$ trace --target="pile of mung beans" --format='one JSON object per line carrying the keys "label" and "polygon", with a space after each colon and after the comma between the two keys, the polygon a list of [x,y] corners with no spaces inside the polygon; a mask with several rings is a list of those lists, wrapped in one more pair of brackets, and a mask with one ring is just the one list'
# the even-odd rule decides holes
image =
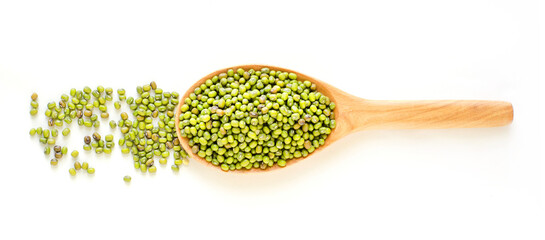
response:
{"label": "pile of mung beans", "polygon": [[[118,100],[113,103],[114,108],[119,110],[124,103],[131,111],[121,113],[119,119],[109,121],[109,127],[113,129],[118,128],[123,137],[117,141],[122,154],[132,154],[134,167],[143,173],[155,173],[157,169],[155,165],[155,158],[159,158],[160,165],[167,165],[171,151],[174,159],[171,169],[177,173],[180,166],[188,163],[187,154],[181,146],[176,134],[174,124],[174,110],[178,102],[179,94],[175,92],[166,92],[159,88],[155,82],[136,87],[137,97],[127,97],[124,89],[117,89]],[[82,90],[71,89],[68,94],[62,94],[58,102],[52,101],[47,104],[47,109],[43,112],[47,120],[47,126],[31,128],[29,132],[31,136],[37,135],[39,140],[44,146],[44,154],[49,157],[53,147],[53,157],[49,162],[54,167],[68,152],[67,146],[55,145],[59,130],[57,128],[64,128],[61,132],[64,137],[71,133],[69,126],[76,120],[81,130],[90,132],[89,136],[84,136],[82,150],[87,151],[93,150],[97,154],[110,154],[115,145],[113,134],[101,136],[100,132],[100,119],[110,119],[107,103],[113,101],[114,92],[112,88],[105,88],[99,85],[95,90],[85,86]],[[74,177],[81,168],[89,174],[94,174],[95,170],[86,162],[80,163],[77,159],[80,153],[74,149],[71,154],[75,164],[67,171]],[[39,112],[38,94],[34,92],[31,96],[31,106],[30,115],[34,116]],[[126,183],[131,181],[131,176],[124,176],[123,179]]]}
{"label": "pile of mung beans", "polygon": [[[186,137],[193,153],[225,171],[257,169],[265,169],[275,166],[284,167],[290,160],[305,157],[324,144],[327,137],[336,126],[334,110],[336,105],[328,97],[317,91],[316,85],[307,80],[301,79],[294,73],[266,69],[240,69],[230,69],[207,80],[193,91],[184,101],[180,108],[180,128],[182,137]],[[172,152],[174,160],[171,169],[177,173],[180,166],[188,163],[187,154],[182,147],[176,135],[175,122],[175,109],[179,102],[179,94],[175,92],[165,92],[154,82],[136,88],[137,97],[127,97],[124,89],[117,89],[118,100],[112,104],[118,111],[124,103],[132,111],[120,113],[117,120],[111,119],[108,124],[111,129],[118,129],[122,136],[118,141],[120,153],[132,155],[134,168],[143,173],[155,173],[157,169],[155,161],[157,158],[160,165],[166,165]],[[93,150],[95,154],[110,154],[115,147],[114,136],[110,134],[102,136],[99,132],[101,119],[110,119],[107,103],[113,101],[114,89],[98,86],[95,90],[85,86],[82,90],[71,89],[69,94],[62,94],[58,102],[49,102],[44,113],[47,119],[47,127],[30,128],[30,136],[38,135],[40,141],[44,145],[44,154],[49,157],[53,146],[53,158],[49,162],[54,167],[68,151],[68,147],[55,144],[60,128],[64,128],[61,132],[64,137],[71,133],[69,126],[74,121],[90,134],[84,137],[82,149],[87,152]],[[69,172],[74,177],[81,168],[91,175],[96,171],[86,162],[80,163],[77,159],[80,153],[74,149],[70,154],[75,161]],[[39,112],[38,94],[32,93],[30,115],[34,116]],[[130,182],[132,178],[128,175],[123,177],[124,182]]]}
{"label": "pile of mung beans", "polygon": [[239,68],[235,70],[230,69],[207,80],[188,96],[180,107],[180,126],[182,137],[187,137],[193,153],[225,171],[235,170],[266,169],[275,165],[283,167],[292,159],[305,157],[323,144],[336,125],[334,111],[335,105],[328,97],[317,91],[316,85],[306,80],[302,80],[294,73],[278,71],[263,68],[259,70]]}

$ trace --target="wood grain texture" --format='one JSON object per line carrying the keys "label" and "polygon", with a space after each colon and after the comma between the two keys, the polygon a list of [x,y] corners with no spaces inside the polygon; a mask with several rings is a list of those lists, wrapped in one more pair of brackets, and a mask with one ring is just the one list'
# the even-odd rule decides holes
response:
{"label": "wood grain texture", "polygon": [[[324,82],[293,70],[267,65],[240,65],[215,71],[203,77],[189,88],[182,97],[180,102],[176,109],[175,125],[177,134],[183,148],[187,150],[190,157],[220,170],[219,166],[215,166],[191,152],[187,138],[181,137],[179,122],[180,108],[184,100],[197,87],[212,77],[229,69],[242,68],[246,70],[251,69],[258,70],[264,67],[274,70],[293,72],[297,74],[299,80],[309,80],[317,85],[317,90],[330,98],[337,106],[334,111],[336,118],[337,126],[326,140],[325,144],[306,157],[314,155],[339,139],[351,133],[363,130],[380,129],[461,128],[494,127],[507,125],[513,121],[513,109],[511,103],[500,101],[468,100],[432,100],[410,101],[368,100],[351,95]],[[246,171],[229,171],[239,173],[271,171],[280,168],[276,165],[265,170],[253,169]],[[287,161],[289,166],[305,158],[304,157]]]}

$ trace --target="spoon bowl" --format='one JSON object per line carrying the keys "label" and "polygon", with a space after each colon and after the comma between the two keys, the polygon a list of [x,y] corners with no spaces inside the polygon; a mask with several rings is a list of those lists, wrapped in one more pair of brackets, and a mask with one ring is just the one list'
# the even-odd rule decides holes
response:
{"label": "spoon bowl", "polygon": [[[181,113],[180,108],[184,103],[184,101],[193,91],[207,80],[230,69],[236,69],[241,68],[245,70],[251,69],[258,70],[265,67],[271,70],[296,73],[300,81],[307,80],[315,84],[318,91],[331,99],[336,105],[334,110],[336,126],[326,139],[324,144],[305,157],[295,158],[288,161],[286,167],[312,156],[348,134],[362,130],[381,129],[463,128],[494,127],[507,125],[513,121],[513,109],[511,103],[502,101],[468,100],[426,100],[408,101],[386,100],[370,100],[357,97],[347,93],[327,83],[299,72],[284,68],[266,65],[241,65],[217,70],[205,76],[196,82],[183,94],[176,109],[175,118],[176,132],[182,146],[191,158],[204,163],[221,171],[221,169],[195,154],[191,150],[188,139],[182,136],[179,126],[180,122],[179,117]],[[264,170],[253,168],[249,170],[231,171],[229,172],[258,172],[269,171],[281,168],[277,164]]]}

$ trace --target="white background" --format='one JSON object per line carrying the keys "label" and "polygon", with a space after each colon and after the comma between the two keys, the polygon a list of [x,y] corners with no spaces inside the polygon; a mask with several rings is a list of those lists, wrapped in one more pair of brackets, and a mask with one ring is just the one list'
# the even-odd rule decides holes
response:
{"label": "white background", "polygon": [[[135,239],[139,238],[234,239],[539,239],[545,238],[543,139],[543,98],[539,101],[539,1],[387,1],[354,1],[277,1],[266,3],[250,1],[193,1],[185,3],[126,1],[0,1],[0,85],[2,90],[0,197],[0,239]],[[184,92],[194,81],[216,69],[246,63],[270,64],[293,69],[326,81],[352,94],[371,99],[481,99],[510,101],[514,104],[515,120],[511,126],[491,129],[401,130],[359,132],[347,137],[303,162],[278,171],[256,174],[223,173],[193,161],[176,175],[167,167],[160,167],[154,177],[133,170],[131,158],[120,154],[118,145],[110,158],[82,153],[82,135],[90,133],[73,123],[71,136],[58,141],[80,151],[80,158],[96,168],[95,177],[82,173],[71,179],[67,170],[73,160],[66,156],[56,168],[51,167],[37,138],[28,136],[29,128],[47,125],[42,115],[47,103],[74,87],[103,85],[124,88],[133,96],[136,86],[155,80],[164,90]],[[29,95],[38,91],[41,111],[38,118],[29,117]],[[130,185],[123,184],[122,177],[128,174],[134,178]],[[106,133],[110,130],[104,122],[99,131]],[[117,120],[118,111],[110,111]]]}

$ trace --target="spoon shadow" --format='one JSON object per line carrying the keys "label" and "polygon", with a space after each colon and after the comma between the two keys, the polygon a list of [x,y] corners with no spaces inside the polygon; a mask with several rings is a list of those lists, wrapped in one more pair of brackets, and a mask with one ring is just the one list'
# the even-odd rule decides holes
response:
{"label": "spoon shadow", "polygon": [[[411,147],[410,143],[418,142],[418,147],[425,148],[427,144],[431,147],[439,144],[444,144],[454,152],[458,149],[480,145],[488,148],[505,147],[508,141],[497,141],[497,139],[508,139],[512,132],[512,126],[496,128],[460,129],[427,129],[405,130],[372,130],[359,132],[349,135],[326,148],[306,160],[285,168],[280,171],[257,172],[245,174],[227,174],[204,164],[192,164],[191,170],[194,177],[208,185],[215,185],[232,193],[252,195],[281,189],[299,182],[303,179],[316,178],[324,174],[339,174],[331,171],[350,170],[345,173],[349,175],[357,174],[362,167],[371,167],[367,161],[371,160],[367,156],[378,156],[374,154],[369,154],[379,148],[386,151],[395,150],[397,155],[387,154],[396,157],[395,161],[408,161],[402,158],[404,149]],[[332,164],[352,165],[355,167],[332,167]],[[346,149],[357,149],[350,153]],[[471,159],[471,153],[467,152],[467,157]],[[355,158],[353,152],[358,153]],[[476,161],[489,161],[483,159]],[[395,144],[408,144],[409,145],[397,145]]]}
{"label": "spoon shadow", "polygon": [[[304,161],[299,162],[291,166],[289,165],[280,171],[251,172],[244,174],[227,174],[204,164],[196,163],[191,166],[191,170],[199,181],[205,182],[210,185],[217,185],[229,191],[241,193],[254,194],[264,191],[271,191],[275,189],[282,188],[304,179],[312,178],[321,172],[329,171],[333,161],[347,161],[349,158],[338,157],[343,155],[343,150],[347,148],[358,148],[362,149],[362,154],[365,154],[365,148],[362,148],[369,139],[372,139],[372,134],[367,134],[360,132],[340,140]],[[192,162],[196,162],[200,160],[192,160]]]}

